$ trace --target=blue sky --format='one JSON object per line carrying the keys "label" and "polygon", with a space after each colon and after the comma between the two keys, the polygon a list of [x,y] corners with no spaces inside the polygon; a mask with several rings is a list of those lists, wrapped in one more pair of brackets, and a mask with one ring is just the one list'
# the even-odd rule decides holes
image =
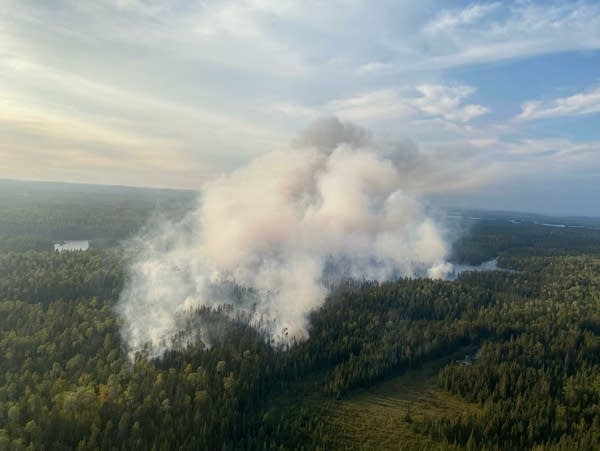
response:
{"label": "blue sky", "polygon": [[469,206],[575,214],[600,215],[600,59],[600,1],[541,2],[484,2],[317,0],[296,1],[280,0],[207,1],[145,0],[51,1],[3,0],[0,11],[0,177],[136,185],[198,188],[219,174],[240,167],[262,152],[285,146],[312,120],[331,115],[369,129],[380,141],[411,140],[431,162],[432,174],[418,191]]}

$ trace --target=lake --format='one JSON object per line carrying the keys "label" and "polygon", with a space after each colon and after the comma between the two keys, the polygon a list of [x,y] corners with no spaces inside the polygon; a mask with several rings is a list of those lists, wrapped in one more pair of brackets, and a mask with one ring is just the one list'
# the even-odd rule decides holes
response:
{"label": "lake", "polygon": [[478,265],[454,264],[452,272],[448,276],[448,280],[453,280],[457,279],[460,274],[464,272],[473,271],[477,272],[482,271],[497,271],[514,273],[518,273],[519,271],[499,267],[497,258],[484,262]]}
{"label": "lake", "polygon": [[77,251],[81,250],[84,251],[88,249],[90,244],[89,240],[65,240],[67,241],[62,241],[54,244],[54,250],[63,251]]}

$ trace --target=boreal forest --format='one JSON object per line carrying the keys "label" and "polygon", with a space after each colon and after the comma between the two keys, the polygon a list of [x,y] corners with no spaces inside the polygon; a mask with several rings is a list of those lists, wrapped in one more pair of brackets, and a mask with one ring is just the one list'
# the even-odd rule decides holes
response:
{"label": "boreal forest", "polygon": [[[475,265],[497,257],[498,270],[462,272],[452,281],[410,278],[381,283],[364,280],[343,282],[330,293],[323,306],[310,313],[308,340],[282,342],[251,326],[242,315],[231,315],[228,305],[191,311],[186,327],[202,324],[211,346],[198,342],[176,344],[159,359],[140,352],[131,361],[120,333],[120,321],[115,309],[125,278],[122,243],[154,217],[182,215],[197,198],[193,192],[13,182],[0,182],[0,450],[337,450],[421,450],[600,450],[600,220],[585,218],[550,218],[514,213],[470,212],[452,212],[462,231],[451,252],[454,263]],[[66,240],[89,240],[88,250],[57,251],[53,245]],[[232,287],[241,297],[248,288]]]}

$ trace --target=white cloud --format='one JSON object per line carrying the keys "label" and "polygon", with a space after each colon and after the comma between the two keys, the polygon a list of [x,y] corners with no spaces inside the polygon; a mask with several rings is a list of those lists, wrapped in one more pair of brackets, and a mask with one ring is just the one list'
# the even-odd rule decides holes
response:
{"label": "white cloud", "polygon": [[482,18],[497,9],[500,5],[500,3],[490,3],[488,4],[472,4],[461,10],[444,10],[437,15],[434,19],[426,24],[423,29],[429,33],[435,33],[445,31],[464,25],[476,23]]}
{"label": "white cloud", "polygon": [[423,69],[456,67],[477,63],[498,61],[536,55],[574,50],[600,49],[600,3],[581,1],[574,2],[538,3],[526,1],[525,2],[475,3],[459,10],[444,10],[428,22],[421,28],[422,34],[416,41],[427,49],[426,53],[418,55],[413,66]]}
{"label": "white cloud", "polygon": [[424,85],[418,85],[417,90],[423,95],[413,100],[412,103],[423,112],[429,115],[436,116],[440,116],[450,121],[457,122],[467,122],[488,112],[488,108],[483,106],[474,104],[462,105],[463,99],[469,96],[474,92],[474,88],[467,86]]}
{"label": "white cloud", "polygon": [[373,61],[359,66],[357,70],[357,75],[368,75],[389,73],[389,72],[393,71],[394,65],[377,61]]}
{"label": "white cloud", "polygon": [[291,103],[278,103],[272,107],[272,110],[277,112],[289,117],[302,118],[308,120],[316,118],[319,114],[318,109],[312,108],[307,106],[299,105]]}
{"label": "white cloud", "polygon": [[505,156],[512,157],[516,157],[528,159],[538,165],[540,157],[544,160],[547,168],[553,167],[556,169],[563,169],[565,164],[573,166],[600,168],[600,142],[576,142],[562,138],[530,138],[502,144],[502,150]]}
{"label": "white cloud", "polygon": [[393,89],[383,89],[345,98],[332,100],[325,105],[324,110],[348,120],[360,121],[361,120],[373,120],[404,117],[410,116],[412,110],[409,104]]}
{"label": "white cloud", "polygon": [[473,119],[489,112],[489,108],[476,104],[464,104],[464,100],[476,91],[473,87],[460,85],[422,84],[414,87],[420,96],[415,96],[411,89],[381,89],[332,100],[323,105],[310,107],[297,104],[276,104],[273,109],[284,114],[301,118],[313,118],[323,115],[334,115],[347,120],[356,121],[379,121],[391,119],[400,120],[420,120],[425,122],[442,119],[452,124],[465,124]]}
{"label": "white cloud", "polygon": [[547,102],[535,101],[527,101],[521,105],[521,112],[517,117],[518,120],[530,120],[568,116],[572,116],[596,113],[600,112],[600,86],[592,89],[566,97],[558,98]]}

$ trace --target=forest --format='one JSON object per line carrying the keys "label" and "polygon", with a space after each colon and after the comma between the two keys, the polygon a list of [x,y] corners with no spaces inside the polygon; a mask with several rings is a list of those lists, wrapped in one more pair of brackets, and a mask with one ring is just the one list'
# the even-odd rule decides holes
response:
{"label": "forest", "polygon": [[[453,261],[476,264],[497,257],[501,271],[464,272],[454,281],[408,278],[382,283],[365,280],[339,285],[310,317],[309,339],[282,345],[238,315],[231,315],[228,306],[191,311],[187,329],[203,324],[211,346],[177,343],[160,359],[139,352],[131,362],[121,336],[115,306],[125,278],[121,241],[129,238],[155,214],[182,215],[195,198],[193,192],[43,184],[2,181],[0,192],[0,450],[327,450],[336,449],[599,450],[600,441],[600,220],[558,219],[478,212],[479,220],[465,220],[465,233],[454,243]],[[55,240],[80,238],[98,243],[87,251],[52,251]],[[561,221],[574,227],[543,225]],[[182,329],[182,337],[194,331]]]}

